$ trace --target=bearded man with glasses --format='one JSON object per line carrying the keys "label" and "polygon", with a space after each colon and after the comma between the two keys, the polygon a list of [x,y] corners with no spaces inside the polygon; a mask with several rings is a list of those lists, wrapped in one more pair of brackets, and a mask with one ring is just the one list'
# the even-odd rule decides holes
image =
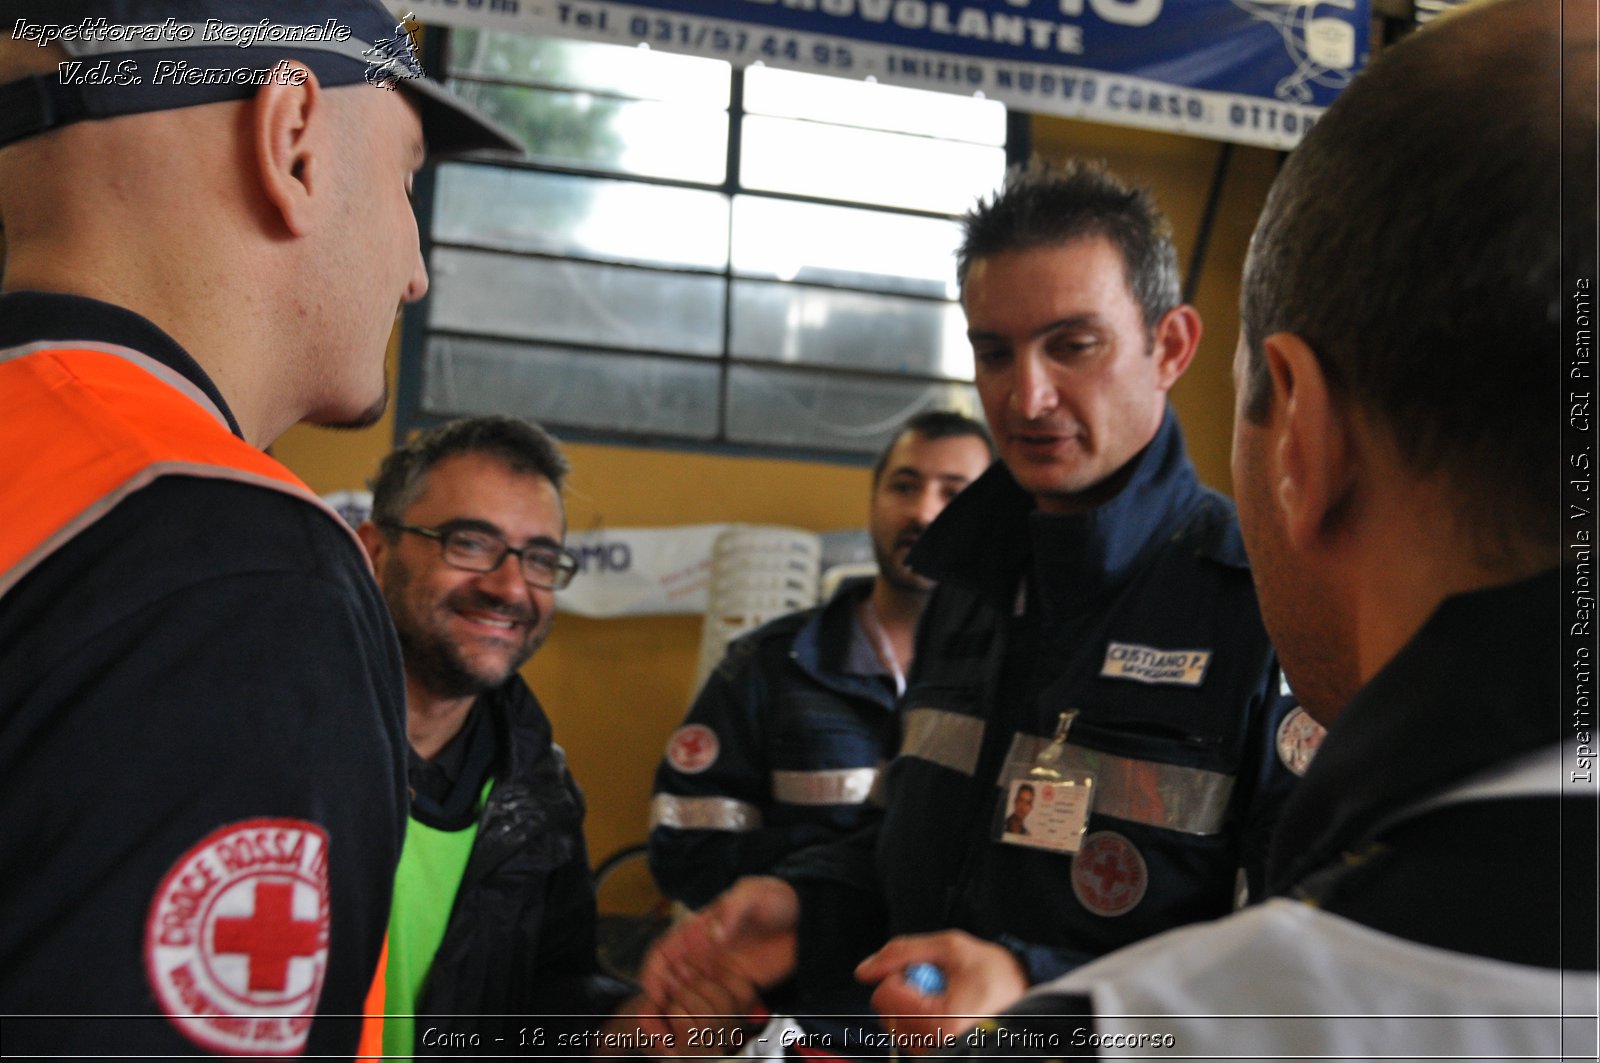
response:
{"label": "bearded man with glasses", "polygon": [[[542,428],[513,418],[483,417],[456,421],[426,432],[385,459],[373,483],[373,517],[359,529],[399,635],[405,668],[411,811],[390,916],[384,1035],[386,1057],[425,1054],[431,1045],[519,1043],[526,1016],[594,1016],[609,1012],[628,995],[628,987],[599,973],[595,952],[595,902],[582,830],[583,802],[546,717],[518,670],[542,645],[553,619],[555,592],[570,584],[579,564],[562,546],[566,529],[561,490],[569,466],[554,440]],[[540,1023],[553,1048],[561,1018]],[[599,1021],[573,1018],[574,1027]]]}

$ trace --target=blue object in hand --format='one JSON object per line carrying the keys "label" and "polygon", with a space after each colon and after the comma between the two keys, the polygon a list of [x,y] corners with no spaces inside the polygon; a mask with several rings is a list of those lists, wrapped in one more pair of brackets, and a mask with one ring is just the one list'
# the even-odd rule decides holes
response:
{"label": "blue object in hand", "polygon": [[942,970],[936,965],[926,962],[916,962],[907,966],[903,973],[904,979],[909,986],[925,997],[943,993],[947,986],[947,980]]}

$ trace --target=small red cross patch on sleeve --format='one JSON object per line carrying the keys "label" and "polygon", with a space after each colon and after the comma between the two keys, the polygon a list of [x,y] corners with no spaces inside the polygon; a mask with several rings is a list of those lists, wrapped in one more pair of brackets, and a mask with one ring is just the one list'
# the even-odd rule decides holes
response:
{"label": "small red cross patch on sleeve", "polygon": [[295,819],[256,819],[228,825],[203,838],[174,862],[155,892],[147,919],[144,953],[146,974],[168,1019],[193,1042],[212,1052],[289,1055],[302,1052],[318,1000],[329,955],[328,836],[317,824]]}
{"label": "small red cross patch on sleeve", "polygon": [[671,767],[684,774],[697,774],[710,768],[718,758],[720,747],[717,735],[710,728],[700,724],[690,724],[679,728],[670,738],[667,746],[666,757]]}

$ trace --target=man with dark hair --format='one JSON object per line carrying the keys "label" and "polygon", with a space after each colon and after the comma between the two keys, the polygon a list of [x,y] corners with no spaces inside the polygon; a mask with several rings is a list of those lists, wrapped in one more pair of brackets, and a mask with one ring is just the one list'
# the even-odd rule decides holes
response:
{"label": "man with dark hair", "polygon": [[370,519],[377,526],[391,526],[401,521],[403,513],[421,494],[428,472],[445,459],[460,454],[479,454],[494,457],[514,472],[546,479],[560,492],[571,468],[555,440],[539,426],[512,417],[484,416],[456,421],[443,428],[423,433],[385,457],[370,485],[373,495]]}
{"label": "man with dark hair", "polygon": [[826,604],[784,616],[733,642],[670,742],[656,777],[650,840],[651,869],[666,895],[698,908],[744,875],[764,873],[802,849],[845,836],[866,822],[881,763],[892,753],[897,732],[893,709],[909,667],[914,629],[933,585],[907,568],[904,560],[915,541],[951,499],[987,468],[993,452],[982,424],[953,411],[925,411],[906,422],[874,464],[868,523],[878,574],[844,581]]}
{"label": "man with dark hair", "polygon": [[[426,1054],[429,1046],[503,1043],[555,1052],[558,1033],[580,1031],[589,1016],[607,1013],[627,995],[627,987],[600,974],[595,953],[595,899],[582,829],[584,804],[543,711],[517,671],[542,645],[554,616],[554,597],[576,574],[578,561],[563,548],[566,527],[561,491],[569,467],[554,440],[538,426],[509,417],[479,417],[433,428],[387,456],[373,482],[373,518],[359,528],[399,635],[405,670],[411,809],[389,925],[384,1055]],[[518,1032],[536,1014],[549,1044],[529,1045]]]}
{"label": "man with dark hair", "polygon": [[[657,991],[656,971],[716,954],[741,956],[749,982],[768,986],[797,969],[802,982],[834,977],[891,934],[899,937],[854,969],[880,1014],[917,1016],[894,1024],[926,1045],[1015,1000],[1029,987],[1142,937],[1232,911],[1241,890],[1260,891],[1269,829],[1315,729],[1286,695],[1258,610],[1231,503],[1199,484],[1166,397],[1195,354],[1201,322],[1180,300],[1169,229],[1152,200],[1096,166],[1024,169],[968,217],[959,271],[980,396],[1001,460],[951,504],[920,540],[909,563],[938,586],[918,628],[914,670],[902,703],[900,752],[886,774],[886,812],[869,839],[776,877],[745,879],[660,946],[661,965],[646,968],[646,987]],[[1009,794],[1025,780],[1038,796],[1027,836],[1005,832]],[[901,973],[915,962],[944,967],[948,988],[923,996]],[[875,840],[875,863],[858,852]]]}
{"label": "man with dark hair", "polygon": [[964,293],[974,266],[995,255],[1048,248],[1092,236],[1104,238],[1117,250],[1123,264],[1127,286],[1148,331],[1156,330],[1165,314],[1181,305],[1181,284],[1169,224],[1148,191],[1126,185],[1101,166],[1078,160],[1055,166],[1038,162],[1010,175],[1004,193],[981,205],[966,216],[963,242],[957,251],[957,280]]}
{"label": "man with dark hair", "polygon": [[[1562,511],[1560,427],[1570,414],[1564,396],[1592,389],[1593,366],[1562,343],[1562,321],[1584,330],[1595,277],[1596,23],[1546,0],[1490,0],[1442,18],[1382,54],[1335,102],[1289,158],[1270,192],[1245,266],[1244,331],[1237,354],[1233,465],[1241,518],[1267,621],[1297,692],[1329,732],[1273,837],[1269,901],[1225,920],[1175,932],[1084,967],[985,1027],[982,1054],[1011,1057],[1028,1045],[1122,1057],[1131,1048],[1198,1058],[1596,1058],[1596,791],[1591,730],[1573,716],[1593,684],[1565,688],[1573,659],[1587,662],[1594,639],[1580,604],[1563,624],[1563,602],[1586,576],[1562,565],[1562,543],[1581,543],[1569,561],[1587,561],[1595,525]],[[1560,215],[1563,178],[1578,185]],[[1571,450],[1589,454],[1590,428]]]}
{"label": "man with dark hair", "polygon": [[[337,515],[264,450],[293,423],[365,424],[383,411],[385,352],[398,310],[428,286],[407,189],[428,152],[506,146],[506,140],[422,76],[413,56],[395,44],[381,70],[364,54],[394,34],[395,20],[377,0],[0,0],[0,211],[6,244],[0,311],[0,650],[0,1002],[7,1053],[172,1058],[201,1052],[350,1057],[360,1042],[359,1016],[379,958],[405,817],[401,667],[391,627],[359,544]],[[210,28],[253,32],[266,25],[275,37],[246,46],[205,42]],[[161,77],[177,68],[202,78]]]}

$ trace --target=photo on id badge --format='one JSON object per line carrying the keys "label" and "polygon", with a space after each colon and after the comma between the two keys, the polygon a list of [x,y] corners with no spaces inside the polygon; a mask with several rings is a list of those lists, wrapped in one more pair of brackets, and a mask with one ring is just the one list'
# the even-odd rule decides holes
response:
{"label": "photo on id badge", "polygon": [[1006,788],[1003,820],[1000,827],[998,840],[1005,843],[1064,853],[1077,853],[1085,834],[1093,787],[1093,775],[1078,773],[1064,778],[1047,779],[1031,777],[1011,779]]}

